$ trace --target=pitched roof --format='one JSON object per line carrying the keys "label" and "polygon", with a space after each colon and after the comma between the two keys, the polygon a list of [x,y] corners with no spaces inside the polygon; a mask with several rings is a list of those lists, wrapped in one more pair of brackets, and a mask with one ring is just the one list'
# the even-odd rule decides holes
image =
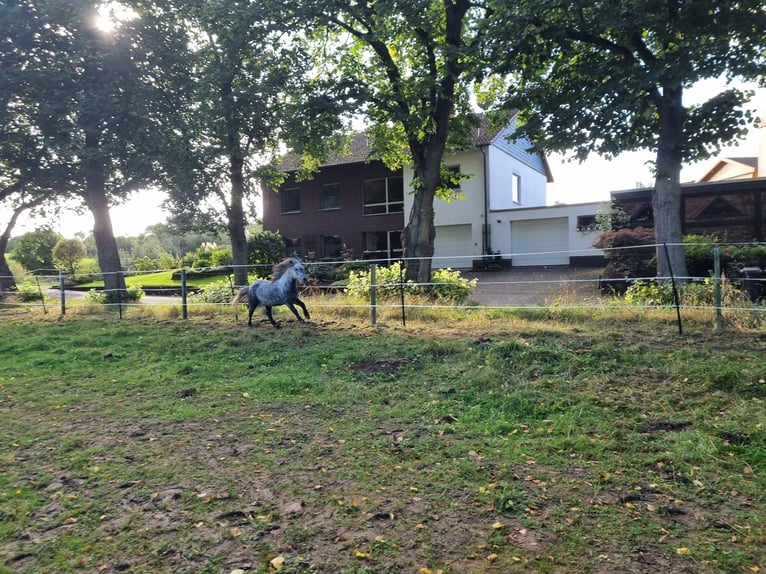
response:
{"label": "pitched roof", "polygon": [[[347,146],[330,154],[318,167],[324,167],[367,162],[376,158],[371,156],[372,151],[371,138],[363,133],[355,133],[349,140]],[[479,125],[472,129],[471,138],[473,145],[477,147],[490,145],[506,126],[493,127],[484,115],[481,115]],[[281,171],[295,171],[299,165],[299,156],[292,154],[286,154],[282,159],[278,167]]]}

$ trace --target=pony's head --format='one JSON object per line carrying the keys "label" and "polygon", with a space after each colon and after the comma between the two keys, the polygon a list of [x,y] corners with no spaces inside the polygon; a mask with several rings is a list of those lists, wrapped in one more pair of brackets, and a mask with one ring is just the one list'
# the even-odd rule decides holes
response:
{"label": "pony's head", "polygon": [[301,261],[296,258],[288,258],[273,266],[273,280],[275,281],[287,274],[291,276],[299,282],[304,283],[308,281],[308,275]]}

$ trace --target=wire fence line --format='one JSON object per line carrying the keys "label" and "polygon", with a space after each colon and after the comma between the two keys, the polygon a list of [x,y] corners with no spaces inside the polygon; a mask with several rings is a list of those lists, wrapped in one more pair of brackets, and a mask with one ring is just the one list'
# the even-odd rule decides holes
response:
{"label": "wire fence line", "polygon": [[[492,271],[472,269],[468,264],[461,277],[476,281],[471,295],[459,301],[417,295],[449,284],[438,281],[419,283],[400,280],[370,281],[367,301],[347,296],[344,285],[315,282],[301,287],[301,295],[315,308],[369,309],[372,323],[376,321],[378,311],[400,309],[403,323],[409,310],[426,309],[478,310],[497,309],[517,310],[534,308],[539,310],[650,309],[702,310],[714,312],[720,329],[724,314],[745,314],[758,322],[766,320],[766,270],[755,266],[732,282],[720,269],[720,246],[714,246],[715,272],[709,276],[655,277],[603,277],[603,268],[584,268],[560,266],[500,268]],[[19,292],[27,295],[15,298],[0,298],[0,310],[11,307],[41,307],[45,313],[52,312],[58,298],[61,315],[74,308],[93,306],[119,309],[120,316],[134,307],[150,305],[181,306],[183,318],[192,309],[214,306],[227,306],[228,302],[211,302],[195,300],[193,293],[197,288],[187,283],[186,270],[182,270],[179,284],[140,288],[148,294],[134,300],[121,294],[112,301],[100,300],[72,287],[73,276],[56,270],[40,270],[15,280],[24,286]],[[676,298],[672,301],[630,300],[607,293],[605,281],[610,285],[664,284],[675,281],[713,286],[714,298],[706,302]],[[311,276],[323,270],[343,267],[368,272],[393,262],[386,259],[363,259],[354,261],[340,260],[309,261],[304,263]],[[231,297],[241,286],[233,282],[234,265],[193,271],[216,277],[227,285]],[[140,285],[140,276],[178,270],[120,271],[119,273]],[[270,265],[247,265],[248,273],[266,279],[272,270]],[[434,267],[446,260],[475,262],[476,256],[453,255],[432,258]],[[492,260],[513,260],[515,253],[486,256]],[[660,245],[639,245],[613,249],[659,249]],[[538,255],[581,253],[580,249],[572,252],[540,251]],[[738,243],[725,246],[742,245],[764,247],[765,243]],[[399,292],[397,297],[382,297],[380,292]]]}

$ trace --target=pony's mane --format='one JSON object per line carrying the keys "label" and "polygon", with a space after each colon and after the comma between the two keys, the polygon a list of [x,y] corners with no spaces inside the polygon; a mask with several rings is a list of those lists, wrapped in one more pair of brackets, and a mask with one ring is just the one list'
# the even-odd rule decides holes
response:
{"label": "pony's mane", "polygon": [[272,280],[275,281],[281,277],[287,270],[295,265],[300,263],[299,259],[293,258],[287,258],[279,263],[273,266]]}

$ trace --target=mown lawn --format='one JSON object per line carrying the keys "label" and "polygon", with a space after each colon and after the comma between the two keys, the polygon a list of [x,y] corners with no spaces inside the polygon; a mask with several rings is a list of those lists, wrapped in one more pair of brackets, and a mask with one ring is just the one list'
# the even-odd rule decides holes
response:
{"label": "mown lawn", "polygon": [[716,337],[707,324],[688,325],[680,337],[671,320],[602,319],[493,311],[408,319],[407,326],[366,326],[358,316],[321,316],[302,327],[286,318],[278,331],[260,322],[253,330],[215,313],[183,321],[150,315],[120,319],[112,314],[54,317],[28,312],[0,313],[0,572],[216,572],[462,573],[469,572],[762,572],[766,570],[766,408],[766,334],[733,330]]}

